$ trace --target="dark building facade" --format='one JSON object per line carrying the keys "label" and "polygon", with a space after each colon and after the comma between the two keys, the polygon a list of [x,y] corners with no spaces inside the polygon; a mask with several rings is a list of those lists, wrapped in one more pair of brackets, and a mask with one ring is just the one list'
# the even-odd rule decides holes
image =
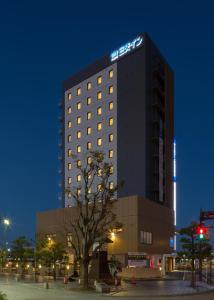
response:
{"label": "dark building facade", "polygon": [[[78,155],[81,161],[89,159],[86,154],[91,150],[100,150],[105,152],[107,160],[113,165],[112,178],[112,185],[123,180],[125,181],[124,188],[119,191],[117,196],[122,197],[134,195],[139,195],[156,202],[173,210],[173,171],[173,137],[174,133],[173,116],[173,72],[168,64],[148,35],[144,33],[116,50],[100,59],[65,81],[63,85],[62,116],[62,191],[68,186],[76,186],[82,182],[78,171],[71,158],[72,154]],[[72,200],[62,192],[62,199],[63,207],[72,206]]]}

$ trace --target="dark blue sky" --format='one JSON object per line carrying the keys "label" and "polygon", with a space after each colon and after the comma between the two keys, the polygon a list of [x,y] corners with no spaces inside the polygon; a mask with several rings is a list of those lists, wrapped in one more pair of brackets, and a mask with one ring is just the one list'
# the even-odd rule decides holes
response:
{"label": "dark blue sky", "polygon": [[1,101],[0,114],[0,186],[1,216],[10,216],[13,220],[10,237],[22,234],[33,236],[35,223],[35,212],[60,207],[57,199],[58,183],[58,108],[56,104],[60,101],[62,80],[104,54],[110,52],[141,32],[147,31],[175,71],[175,130],[177,141],[178,187],[178,225],[184,225],[189,221],[197,218],[200,207],[207,209],[214,209],[213,192],[214,144],[213,124],[214,98],[213,94],[214,80],[214,21],[213,14],[214,6],[211,1],[132,1],[126,5],[124,1],[52,1],[48,0],[42,1],[11,0],[2,2],[0,8],[0,97]]}

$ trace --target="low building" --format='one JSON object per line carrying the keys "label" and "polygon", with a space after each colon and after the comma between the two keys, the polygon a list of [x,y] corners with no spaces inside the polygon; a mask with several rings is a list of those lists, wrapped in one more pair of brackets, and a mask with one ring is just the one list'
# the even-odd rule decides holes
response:
{"label": "low building", "polygon": [[[117,216],[117,221],[123,223],[122,231],[117,232],[113,232],[111,237],[112,243],[107,244],[107,247],[109,258],[114,255],[118,260],[120,260],[123,266],[135,266],[144,265],[149,262],[150,266],[157,265],[164,254],[171,254],[173,249],[173,245],[172,243],[174,234],[173,215],[173,211],[167,207],[155,202],[139,196],[130,196],[128,197],[119,198],[115,205],[115,212]],[[70,225],[77,217],[76,207],[71,207],[69,208],[62,208],[50,211],[40,212],[37,215],[37,236],[53,237],[57,241],[67,244],[67,248],[72,261],[73,259],[73,252],[70,243],[70,239],[72,239]]]}

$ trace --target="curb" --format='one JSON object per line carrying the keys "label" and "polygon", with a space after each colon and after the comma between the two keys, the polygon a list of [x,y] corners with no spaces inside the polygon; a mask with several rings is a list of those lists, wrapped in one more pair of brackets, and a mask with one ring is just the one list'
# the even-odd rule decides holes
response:
{"label": "curb", "polygon": [[[117,297],[136,298],[154,298],[171,297],[175,297],[194,296],[201,295],[205,294],[214,293],[214,286],[212,289],[208,289],[208,290],[190,293],[178,294],[170,294],[152,295],[121,295],[117,295]],[[106,296],[113,296],[125,290],[119,290],[121,291],[116,291],[109,294],[104,295]]]}

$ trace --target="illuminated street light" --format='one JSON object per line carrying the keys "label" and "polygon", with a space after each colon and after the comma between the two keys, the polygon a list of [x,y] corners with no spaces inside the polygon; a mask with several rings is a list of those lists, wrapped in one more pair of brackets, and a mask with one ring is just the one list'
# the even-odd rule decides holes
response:
{"label": "illuminated street light", "polygon": [[47,247],[50,248],[53,246],[55,242],[54,241],[52,238],[53,237],[48,237],[47,240],[48,242]]}
{"label": "illuminated street light", "polygon": [[6,218],[4,218],[2,222],[5,227],[9,227],[11,224],[11,223],[10,219]]}

